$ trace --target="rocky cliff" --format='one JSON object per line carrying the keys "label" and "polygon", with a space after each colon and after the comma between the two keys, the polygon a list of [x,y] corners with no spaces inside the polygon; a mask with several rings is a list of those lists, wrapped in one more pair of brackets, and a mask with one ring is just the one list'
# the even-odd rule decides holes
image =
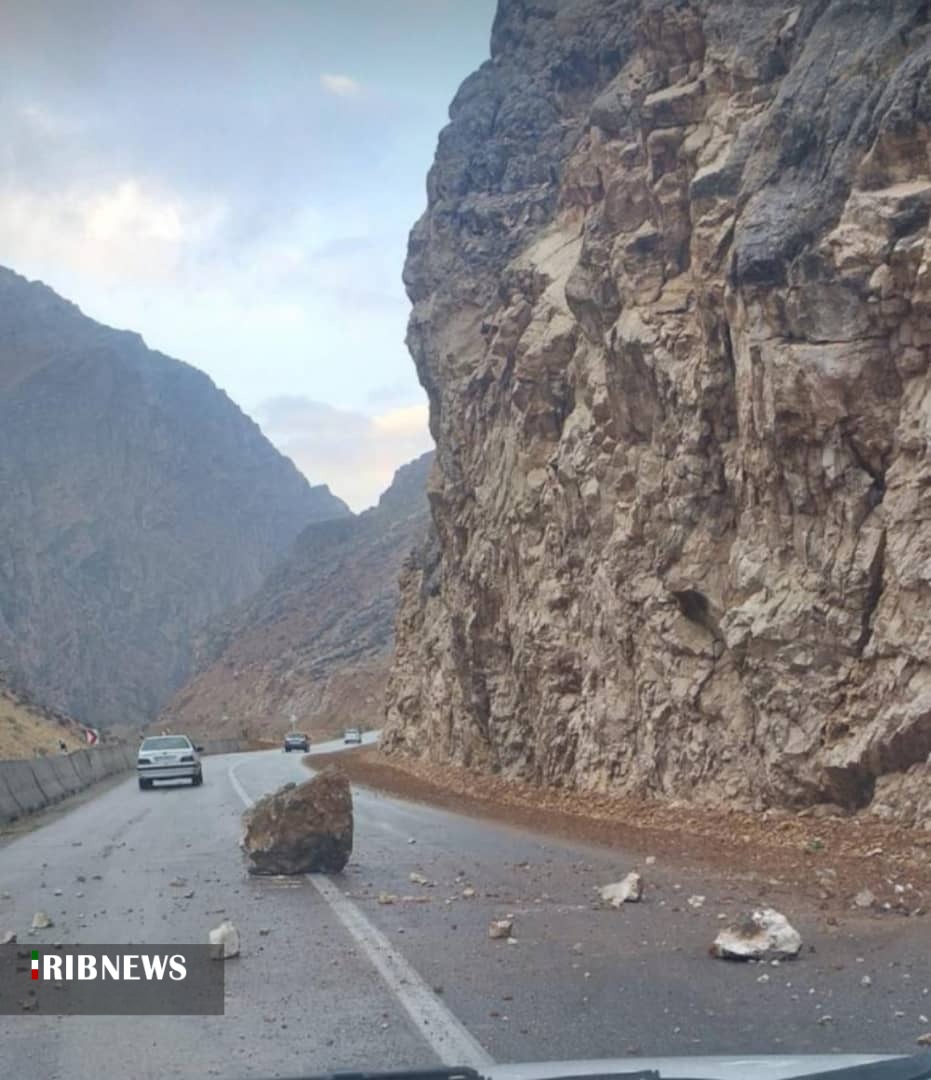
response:
{"label": "rocky cliff", "polygon": [[166,707],[159,724],[220,734],[281,735],[293,715],[296,726],[317,735],[333,734],[348,725],[380,727],[398,597],[398,578],[402,563],[427,532],[426,481],[434,454],[430,453],[399,469],[377,506],[355,517],[310,525],[300,535],[290,553],[250,599],[209,624],[199,638],[196,657],[197,673]]}
{"label": "rocky cliff", "polygon": [[549,783],[755,805],[831,802],[914,819],[931,749],[931,380],[928,369],[931,323],[929,5],[922,2],[739,0],[500,0],[489,62],[466,80],[453,103],[428,182],[428,209],[411,234],[405,279],[413,304],[408,343],[429,398],[438,459],[431,499],[437,540],[405,574],[397,656],[389,690],[387,746]]}
{"label": "rocky cliff", "polygon": [[140,336],[99,325],[44,286],[0,269],[0,668],[36,699],[95,725],[137,723],[150,718],[187,675],[193,629],[253,590],[308,522],[349,512],[326,488],[313,488],[221,391],[200,371],[146,348]]}

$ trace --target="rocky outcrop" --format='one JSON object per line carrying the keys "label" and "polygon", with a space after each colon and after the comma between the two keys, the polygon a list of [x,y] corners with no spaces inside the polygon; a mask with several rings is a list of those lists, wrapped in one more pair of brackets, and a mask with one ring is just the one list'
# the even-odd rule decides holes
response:
{"label": "rocky outcrop", "polygon": [[287,556],[251,598],[209,624],[199,638],[196,657],[197,672],[166,707],[158,724],[216,734],[281,734],[291,723],[316,735],[334,733],[346,726],[380,727],[398,597],[398,575],[404,559],[427,531],[426,483],[433,456],[431,452],[400,469],[376,506],[356,517],[308,526]]}
{"label": "rocky outcrop", "polygon": [[192,632],[209,618],[251,593],[308,522],[349,513],[325,487],[313,488],[204,373],[145,347],[140,336],[99,325],[44,286],[0,269],[0,668],[36,699],[94,725],[138,723],[152,718],[188,673]]}
{"label": "rocky outcrop", "polygon": [[248,858],[250,874],[292,874],[342,871],[351,854],[353,839],[353,815],[351,789],[347,778],[335,769],[327,768],[300,785],[290,784],[260,800],[243,815],[244,831],[241,845]]}
{"label": "rocky outcrop", "polygon": [[404,280],[414,304],[408,342],[429,399],[438,459],[430,495],[436,536],[405,571],[397,657],[389,689],[387,747],[549,783],[749,805],[869,804],[878,782],[894,815],[898,790],[931,751],[931,532],[928,528],[931,311],[930,34],[926,3],[657,0],[501,0],[492,35],[492,59],[462,84],[428,180],[428,210],[412,232]]}

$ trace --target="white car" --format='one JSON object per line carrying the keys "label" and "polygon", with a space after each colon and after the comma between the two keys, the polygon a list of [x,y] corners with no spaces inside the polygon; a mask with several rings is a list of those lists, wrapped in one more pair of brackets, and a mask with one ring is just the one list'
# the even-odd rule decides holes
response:
{"label": "white car", "polygon": [[345,729],[343,739],[344,744],[361,744],[363,740],[361,730],[357,728]]}
{"label": "white car", "polygon": [[203,748],[196,745],[185,735],[162,735],[145,738],[139,749],[137,759],[137,771],[139,788],[143,790],[150,789],[156,780],[190,779],[193,786],[199,786],[203,779],[201,762],[199,756]]}

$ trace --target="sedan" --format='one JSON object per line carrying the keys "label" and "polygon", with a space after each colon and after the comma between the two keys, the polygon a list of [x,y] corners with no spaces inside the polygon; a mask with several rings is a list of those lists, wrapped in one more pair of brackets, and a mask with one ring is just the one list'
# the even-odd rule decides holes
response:
{"label": "sedan", "polygon": [[202,768],[199,755],[203,748],[196,746],[187,736],[181,735],[150,736],[144,740],[139,749],[137,759],[137,771],[139,788],[143,790],[150,789],[156,780],[166,780],[189,779],[193,786],[199,786],[203,780]]}

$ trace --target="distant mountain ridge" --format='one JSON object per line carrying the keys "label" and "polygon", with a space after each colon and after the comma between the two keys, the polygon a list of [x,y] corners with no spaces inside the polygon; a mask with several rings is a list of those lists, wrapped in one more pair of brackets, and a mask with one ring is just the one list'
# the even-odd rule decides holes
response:
{"label": "distant mountain ridge", "polygon": [[355,517],[311,524],[299,535],[291,551],[250,599],[209,623],[195,646],[195,675],[165,709],[158,723],[216,734],[279,734],[291,721],[315,733],[333,733],[348,722],[370,727],[380,722],[398,600],[398,576],[405,560],[426,534],[429,520],[426,487],[433,456],[432,451],[400,469],[376,506]]}
{"label": "distant mountain ridge", "polygon": [[199,370],[148,348],[139,335],[100,325],[44,285],[0,267],[0,667],[38,701],[96,725],[141,723],[151,719],[188,673],[193,632],[208,619],[251,593],[308,522],[349,515],[349,510],[325,486],[313,487],[221,390]]}

